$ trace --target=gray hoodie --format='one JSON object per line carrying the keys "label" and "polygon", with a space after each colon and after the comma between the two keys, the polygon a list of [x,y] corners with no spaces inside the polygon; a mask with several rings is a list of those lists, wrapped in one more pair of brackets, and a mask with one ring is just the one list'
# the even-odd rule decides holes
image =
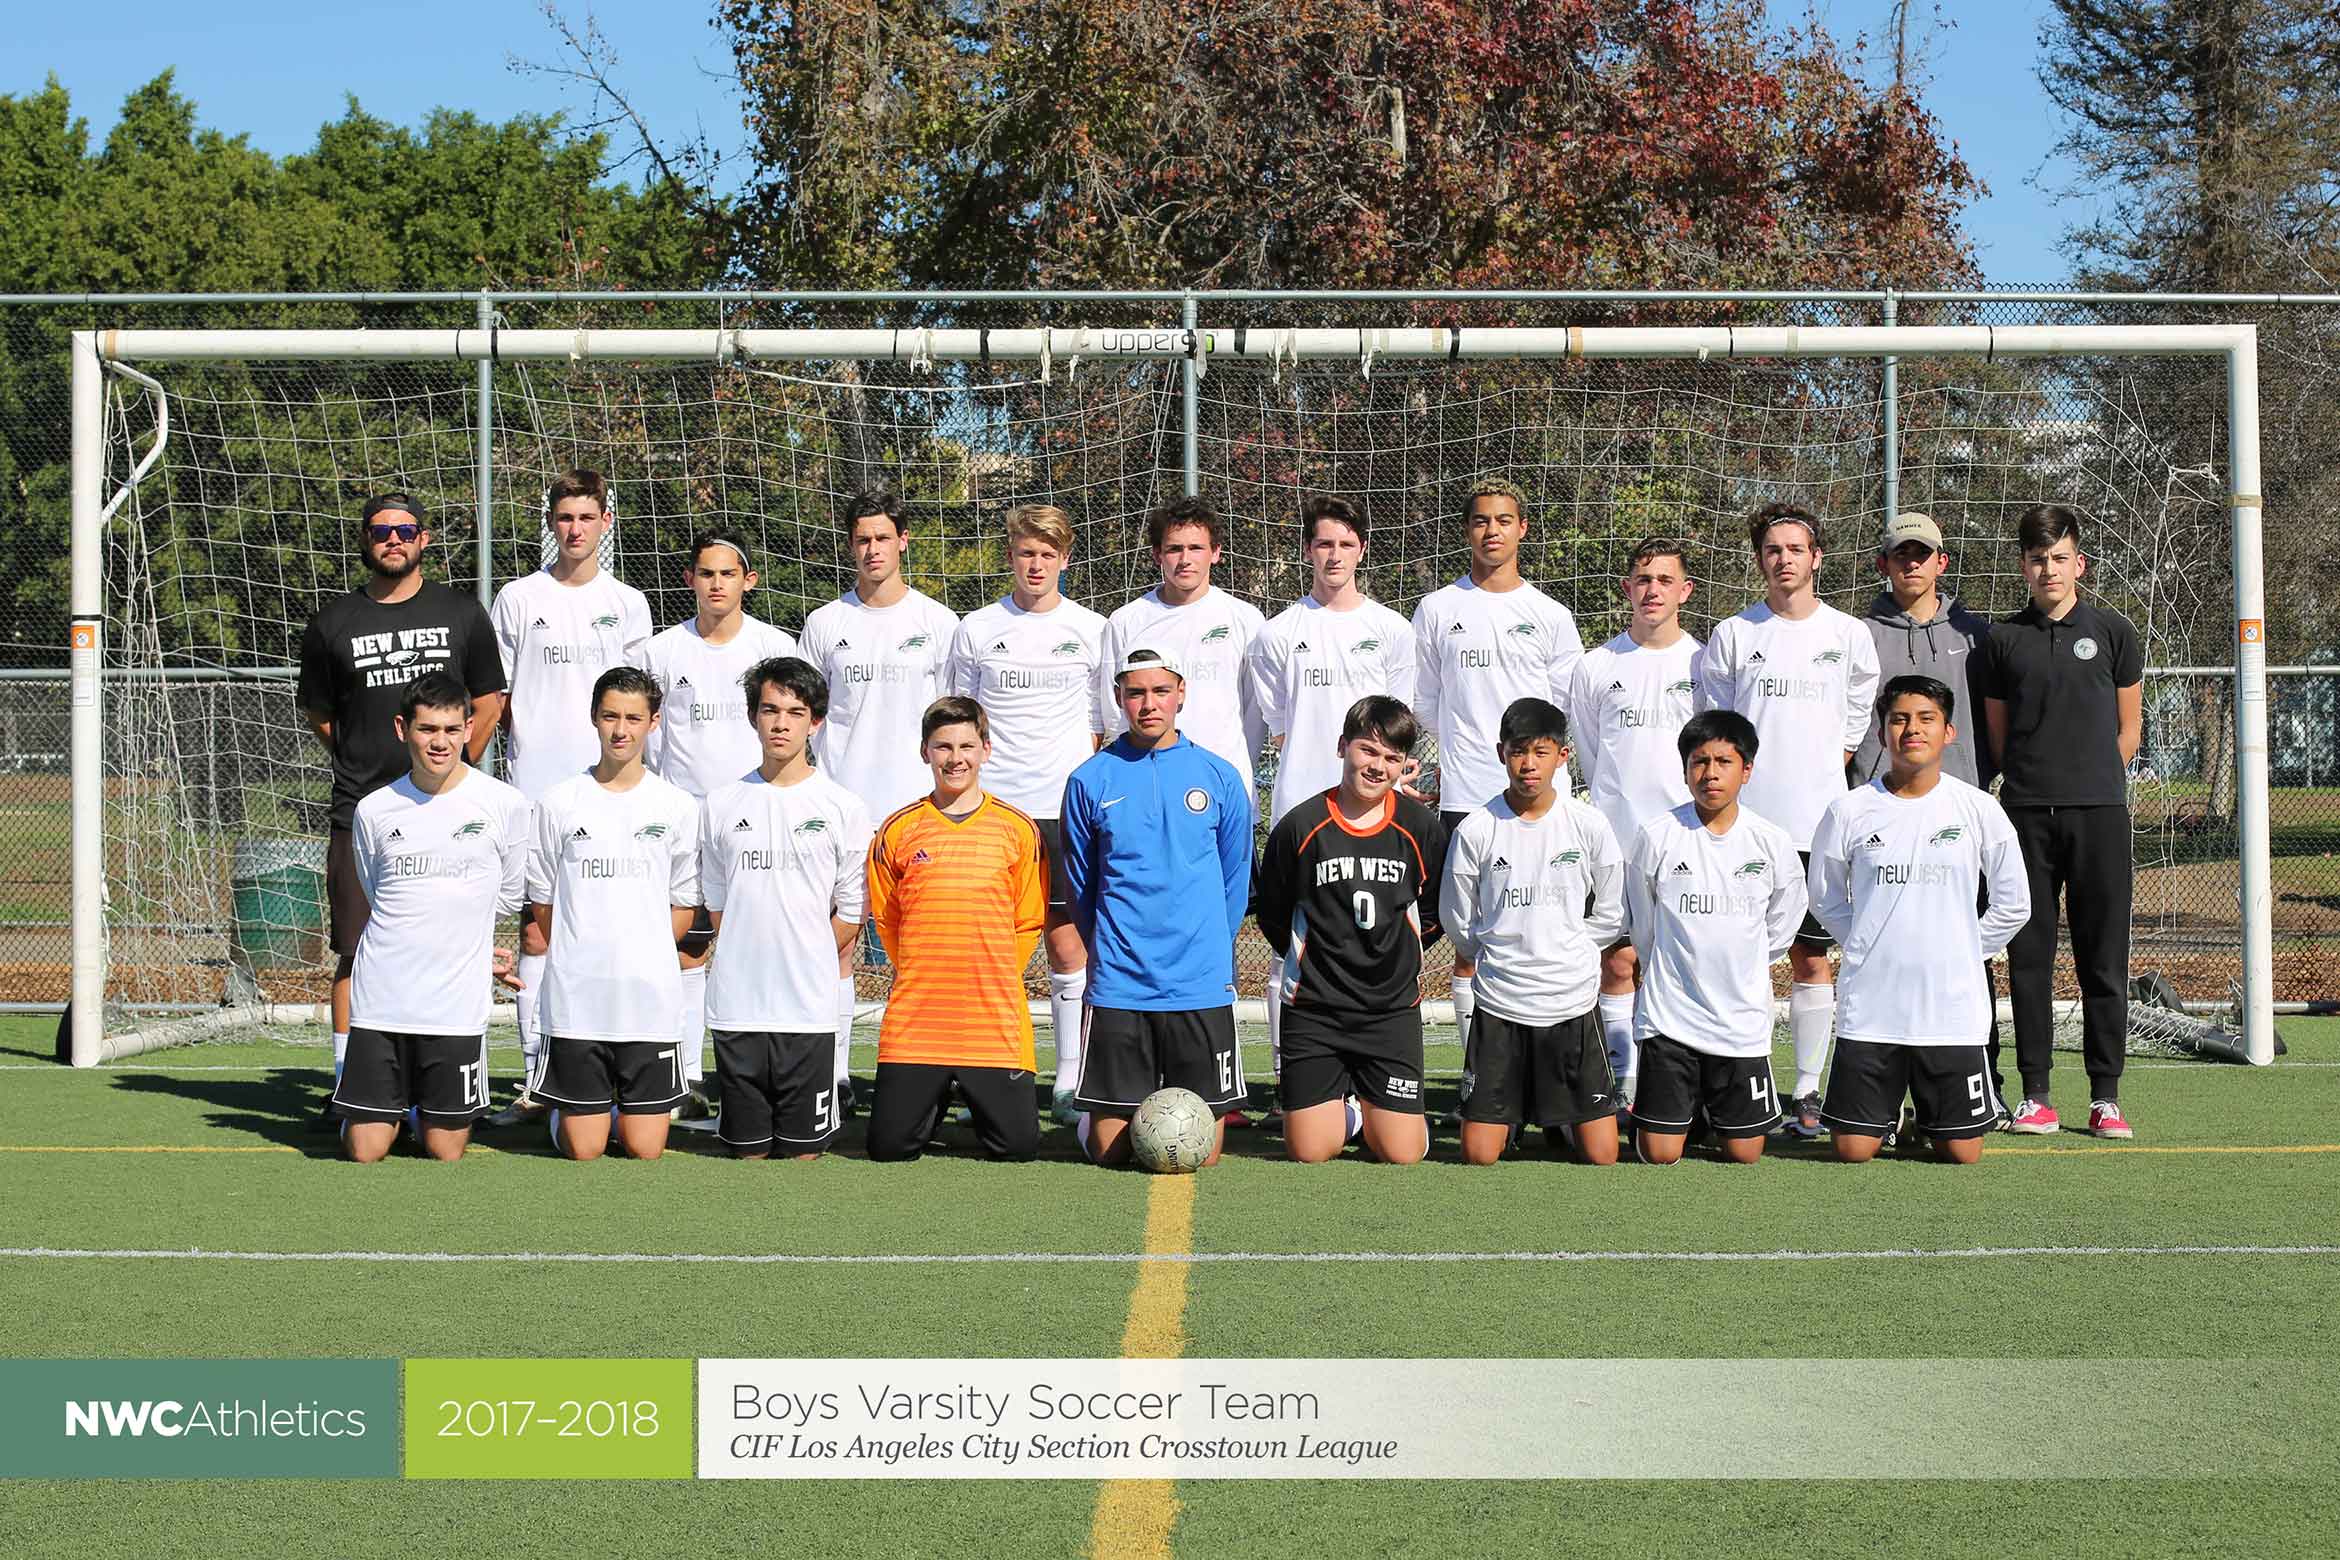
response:
{"label": "gray hoodie", "polygon": [[[1970,688],[1967,667],[1970,656],[1981,647],[1989,635],[1989,621],[1963,608],[1948,592],[1942,595],[1943,608],[1928,624],[1914,621],[1888,591],[1880,593],[1862,616],[1876,646],[1881,673],[1880,688],[1897,675],[1916,674],[1933,677],[1950,687],[1957,701],[1953,719],[1957,735],[1944,759],[1944,772],[1987,790],[1995,773],[1987,759],[1982,711]],[[1884,773],[1888,765],[1873,712],[1867,733],[1853,759],[1852,778],[1857,785]]]}

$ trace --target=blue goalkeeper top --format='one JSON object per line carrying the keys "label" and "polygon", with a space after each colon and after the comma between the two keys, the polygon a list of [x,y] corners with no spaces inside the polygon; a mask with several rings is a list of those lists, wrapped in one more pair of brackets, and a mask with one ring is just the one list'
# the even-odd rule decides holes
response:
{"label": "blue goalkeeper top", "polygon": [[1249,898],[1253,823],[1251,787],[1232,765],[1181,735],[1167,748],[1142,747],[1125,734],[1085,761],[1066,782],[1060,820],[1073,918],[1089,951],[1087,999],[1096,1006],[1147,1011],[1187,1011],[1225,1006],[1235,999],[1233,943]]}

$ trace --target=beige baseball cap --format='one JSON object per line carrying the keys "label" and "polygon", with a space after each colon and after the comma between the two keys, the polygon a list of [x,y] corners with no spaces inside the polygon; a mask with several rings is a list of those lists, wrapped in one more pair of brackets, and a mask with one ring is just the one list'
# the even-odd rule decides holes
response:
{"label": "beige baseball cap", "polygon": [[1166,670],[1183,680],[1183,672],[1177,660],[1170,654],[1140,647],[1131,649],[1114,673],[1116,682],[1121,676],[1138,671]]}
{"label": "beige baseball cap", "polygon": [[1922,543],[1933,551],[1943,551],[1942,535],[1934,520],[1924,513],[1911,511],[1897,514],[1885,528],[1879,546],[1879,555],[1888,555],[1901,545],[1913,541]]}

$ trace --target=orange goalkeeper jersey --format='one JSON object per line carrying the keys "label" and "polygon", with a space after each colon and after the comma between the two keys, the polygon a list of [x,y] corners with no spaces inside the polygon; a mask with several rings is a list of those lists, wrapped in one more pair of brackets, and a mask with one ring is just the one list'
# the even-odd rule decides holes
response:
{"label": "orange goalkeeper jersey", "polygon": [[872,841],[867,864],[868,913],[895,967],[879,1039],[879,1062],[1033,1069],[1035,1044],[1022,977],[1045,921],[1048,869],[1038,831],[1029,816],[989,795],[974,811],[955,821],[925,798],[886,817]]}

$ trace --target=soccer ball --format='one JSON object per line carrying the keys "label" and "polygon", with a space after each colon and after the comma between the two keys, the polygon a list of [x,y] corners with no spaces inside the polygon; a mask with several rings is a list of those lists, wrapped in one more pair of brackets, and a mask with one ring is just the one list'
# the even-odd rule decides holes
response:
{"label": "soccer ball", "polygon": [[1158,1090],[1144,1100],[1132,1117],[1129,1130],[1134,1158],[1149,1171],[1168,1174],[1192,1174],[1201,1167],[1216,1145],[1217,1124],[1206,1101],[1189,1089],[1173,1087]]}

